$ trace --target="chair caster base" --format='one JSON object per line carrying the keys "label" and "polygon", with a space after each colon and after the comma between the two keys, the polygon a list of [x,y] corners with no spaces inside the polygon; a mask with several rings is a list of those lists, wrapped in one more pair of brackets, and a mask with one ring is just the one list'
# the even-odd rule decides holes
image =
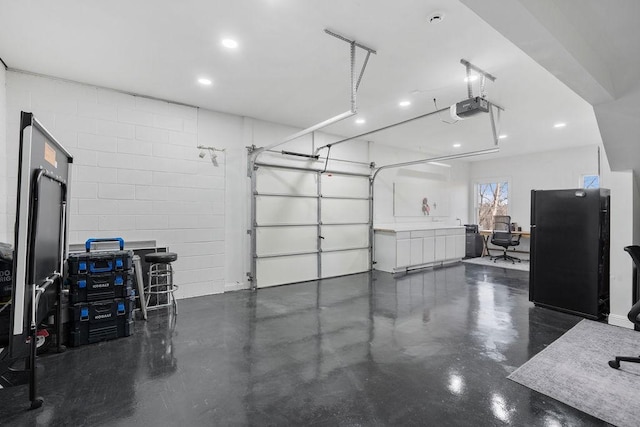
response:
{"label": "chair caster base", "polygon": [[619,369],[620,367],[620,362],[639,363],[640,363],[640,356],[638,357],[617,356],[615,359],[608,362],[609,366],[615,369]]}
{"label": "chair caster base", "polygon": [[521,259],[515,257],[507,256],[506,257],[501,255],[502,256],[492,257],[491,256],[490,260],[493,260],[494,263],[497,263],[497,260],[511,261],[513,265],[514,264],[516,263],[516,261],[520,263],[521,261]]}
{"label": "chair caster base", "polygon": [[39,408],[43,405],[44,401],[45,400],[41,397],[36,397],[32,402],[31,400],[30,410],[38,409]]}

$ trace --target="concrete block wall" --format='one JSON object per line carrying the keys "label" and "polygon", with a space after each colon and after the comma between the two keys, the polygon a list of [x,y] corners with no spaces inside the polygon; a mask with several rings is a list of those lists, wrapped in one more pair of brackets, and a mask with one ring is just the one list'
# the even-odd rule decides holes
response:
{"label": "concrete block wall", "polygon": [[[179,298],[224,292],[225,240],[225,155],[219,155],[215,166],[208,157],[200,160],[196,147],[201,139],[205,145],[214,145],[215,136],[198,134],[198,109],[126,94],[109,90],[14,72],[7,72],[6,168],[7,196],[3,200],[15,201],[20,110],[31,111],[74,156],[70,211],[70,243],[80,243],[90,237],[105,237],[120,236],[127,240],[156,240],[158,245],[168,247],[180,255],[175,265],[176,283],[180,284]],[[8,223],[12,225],[15,220],[15,206],[8,205]]]}

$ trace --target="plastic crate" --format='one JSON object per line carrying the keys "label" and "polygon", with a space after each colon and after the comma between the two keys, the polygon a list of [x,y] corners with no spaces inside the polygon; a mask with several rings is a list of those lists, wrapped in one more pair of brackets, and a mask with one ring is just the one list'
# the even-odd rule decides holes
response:
{"label": "plastic crate", "polygon": [[66,282],[69,288],[70,304],[119,298],[125,298],[131,295],[131,291],[133,284],[133,269],[127,271],[77,275],[72,275],[68,277]]}
{"label": "plastic crate", "polygon": [[111,300],[76,304],[70,307],[70,332],[68,344],[73,347],[108,340],[129,336],[133,333],[133,316],[134,300],[133,296],[128,298],[119,298]]}
{"label": "plastic crate", "polygon": [[109,251],[90,253],[91,252],[70,254],[68,260],[68,271],[69,275],[78,275],[97,274],[115,272],[122,272],[131,270],[133,253],[134,252],[122,250],[120,251]]}
{"label": "plastic crate", "polygon": [[0,302],[10,299],[12,291],[12,278],[13,262],[12,253],[6,253],[3,250],[0,254]]}
{"label": "plastic crate", "polygon": [[[0,313],[0,347],[4,347],[8,345],[10,333],[10,317],[11,307],[7,305],[5,309]],[[5,305],[0,303],[0,309]]]}

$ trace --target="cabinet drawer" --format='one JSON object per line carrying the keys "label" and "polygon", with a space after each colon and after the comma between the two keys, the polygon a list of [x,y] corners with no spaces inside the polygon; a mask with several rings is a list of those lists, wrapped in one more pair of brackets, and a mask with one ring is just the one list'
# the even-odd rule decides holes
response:
{"label": "cabinet drawer", "polygon": [[434,230],[414,230],[416,231],[411,231],[411,238],[419,238],[432,237],[435,235]]}
{"label": "cabinet drawer", "polygon": [[411,236],[411,232],[409,231],[403,231],[401,232],[396,232],[396,239],[400,240],[401,239],[409,239]]}
{"label": "cabinet drawer", "polygon": [[465,233],[465,229],[463,228],[442,228],[444,229],[439,229],[435,230],[436,234],[435,233],[436,236],[453,235],[464,235]]}

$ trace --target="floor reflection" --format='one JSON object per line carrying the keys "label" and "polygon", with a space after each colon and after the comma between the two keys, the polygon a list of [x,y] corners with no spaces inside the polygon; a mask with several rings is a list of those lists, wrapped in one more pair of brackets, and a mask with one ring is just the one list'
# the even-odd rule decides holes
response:
{"label": "floor reflection", "polygon": [[[47,370],[41,389],[49,402],[39,414],[0,409],[0,420],[20,424],[130,425],[136,423],[160,425],[302,425],[312,424],[383,425],[564,425],[599,424],[594,418],[507,380],[506,376],[580,320],[572,316],[535,308],[528,302],[528,280],[525,272],[463,264],[433,269],[398,277],[376,272],[321,281],[179,301],[180,315],[173,318],[166,310],[153,313],[148,322],[137,322],[134,337],[74,350],[65,355],[41,359]],[[11,397],[7,405],[18,405],[19,397]]]}
{"label": "floor reflection", "polygon": [[150,316],[147,322],[144,322],[142,327],[138,329],[138,334],[142,335],[143,345],[142,360],[146,366],[148,378],[155,379],[169,376],[177,371],[178,365],[174,350],[173,339],[176,323],[176,315],[169,309],[167,313],[159,316]]}

